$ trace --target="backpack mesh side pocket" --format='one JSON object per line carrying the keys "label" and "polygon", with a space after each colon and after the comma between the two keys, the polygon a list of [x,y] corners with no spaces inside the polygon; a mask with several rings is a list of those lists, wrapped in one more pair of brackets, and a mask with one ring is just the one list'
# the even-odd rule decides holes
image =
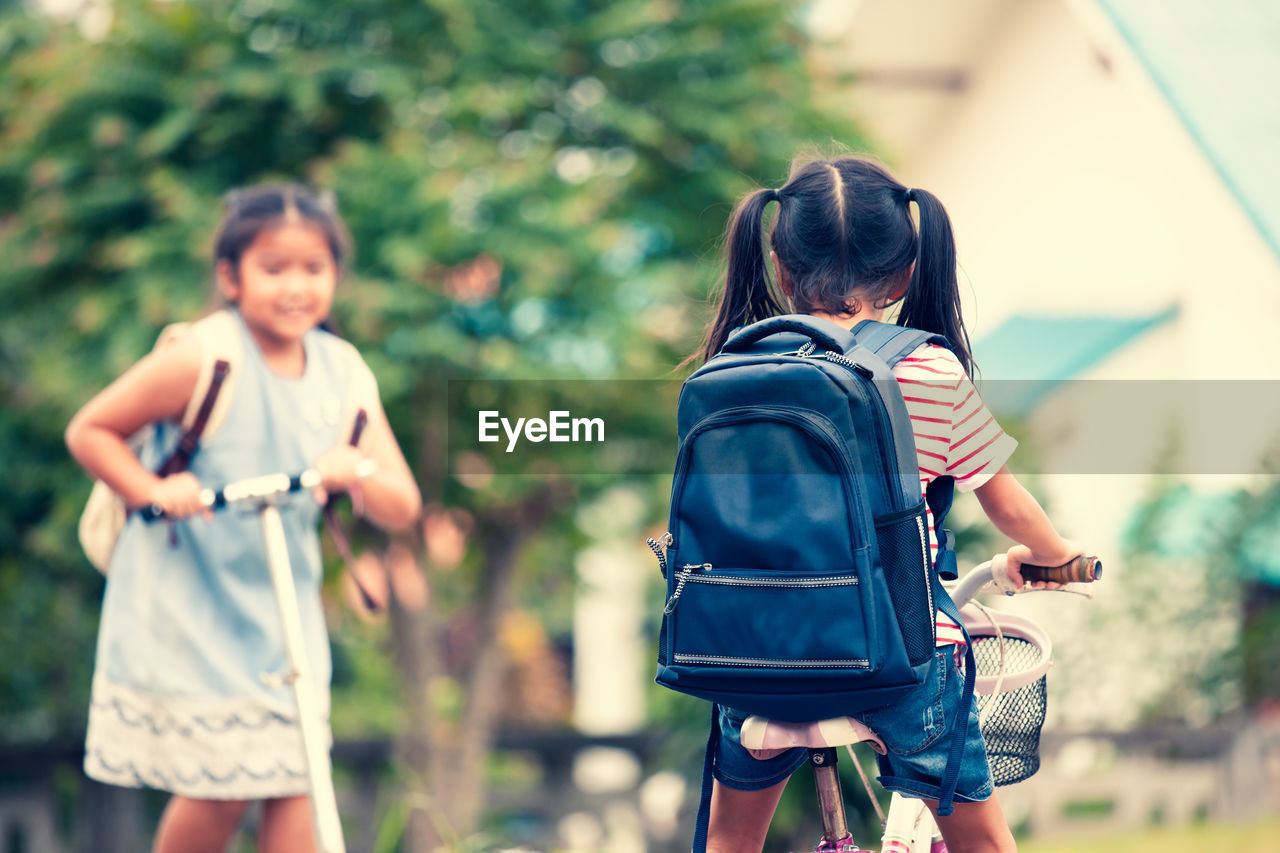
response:
{"label": "backpack mesh side pocket", "polygon": [[891,599],[910,662],[914,666],[927,662],[933,656],[935,643],[935,615],[930,595],[932,570],[929,559],[927,526],[924,503],[907,514],[899,513],[877,521],[876,532],[880,557]]}

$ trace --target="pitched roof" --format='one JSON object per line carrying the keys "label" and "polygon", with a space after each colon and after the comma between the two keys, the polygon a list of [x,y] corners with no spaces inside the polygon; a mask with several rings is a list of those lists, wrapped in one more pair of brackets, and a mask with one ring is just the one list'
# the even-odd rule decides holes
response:
{"label": "pitched roof", "polygon": [[1280,137],[1280,99],[1275,96],[1275,81],[1280,80],[1280,4],[1270,0],[1234,0],[1226,4],[1213,0],[1096,0],[1234,196],[1274,253],[1280,256],[1280,157],[1275,156]]}
{"label": "pitched roof", "polygon": [[1001,325],[974,343],[974,356],[982,375],[991,379],[982,385],[982,396],[995,412],[1013,415],[1025,414],[1060,383],[1076,378],[1141,335],[1173,319],[1178,313],[1175,305],[1153,314],[1128,317],[1098,316],[1057,316],[1018,314],[1010,317]]}

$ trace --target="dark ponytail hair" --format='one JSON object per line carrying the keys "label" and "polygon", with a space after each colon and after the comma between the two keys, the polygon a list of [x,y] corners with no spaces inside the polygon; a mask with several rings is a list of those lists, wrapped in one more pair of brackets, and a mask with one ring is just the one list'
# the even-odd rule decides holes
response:
{"label": "dark ponytail hair", "polygon": [[703,348],[704,361],[717,353],[733,329],[764,319],[784,313],[783,302],[770,279],[764,250],[763,235],[763,215],[766,205],[778,197],[773,190],[762,189],[748,195],[741,200],[731,216],[726,235],[726,260],[724,282],[716,316],[709,330]]}
{"label": "dark ponytail hair", "polygon": [[898,324],[941,334],[946,337],[966,373],[972,376],[976,368],[972,358],[970,341],[962,319],[954,236],[949,217],[940,201],[933,194],[921,189],[914,189],[909,192],[919,211],[920,233],[918,258],[898,316]]}
{"label": "dark ponytail hair", "polygon": [[[728,229],[724,286],[716,316],[709,327],[701,352],[704,361],[715,355],[734,328],[786,311],[770,279],[763,238],[763,212],[769,201],[778,200],[779,210],[768,240],[789,280],[791,309],[800,312],[820,311],[834,315],[857,313],[866,299],[877,309],[887,308],[905,295],[899,323],[946,336],[966,373],[973,371],[969,340],[961,319],[953,234],[945,209],[931,193],[906,188],[878,164],[864,158],[844,156],[797,161],[786,184],[777,190],[761,189],[745,197],[735,210]],[[919,207],[921,226],[918,234],[909,209],[913,199]]]}

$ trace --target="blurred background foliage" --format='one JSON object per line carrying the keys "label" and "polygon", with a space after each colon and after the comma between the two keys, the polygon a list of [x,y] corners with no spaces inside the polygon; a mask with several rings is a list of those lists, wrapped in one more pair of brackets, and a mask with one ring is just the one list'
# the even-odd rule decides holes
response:
{"label": "blurred background foliage", "polygon": [[[777,185],[802,144],[862,146],[845,119],[818,110],[792,5],[762,0],[429,0],[355,0],[337,5],[310,0],[117,1],[101,16],[63,23],[18,4],[0,4],[0,448],[7,475],[0,497],[0,730],[6,743],[77,742],[83,729],[102,579],[82,559],[73,530],[90,483],[62,447],[62,430],[74,411],[149,348],[163,324],[196,316],[211,304],[209,248],[227,190],[266,179],[293,179],[334,190],[357,247],[335,316],[378,374],[387,411],[429,501],[422,534],[392,544],[364,533],[394,582],[425,570],[431,592],[405,579],[388,625],[357,623],[335,605],[335,727],[339,738],[419,732],[406,761],[430,777],[431,729],[480,738],[481,755],[501,722],[512,652],[562,643],[569,623],[573,550],[589,537],[566,513],[613,478],[560,476],[540,462],[512,477],[477,458],[448,459],[445,435],[475,413],[447,409],[446,382],[452,378],[677,378],[674,367],[695,345],[704,319],[703,300],[716,275],[716,241],[736,197],[756,184]],[[615,418],[674,447],[671,416],[642,396],[621,395]],[[635,485],[662,519],[669,480],[652,476]],[[563,725],[568,711],[551,698],[524,724]]]}
{"label": "blurred background foliage", "polygon": [[[335,558],[328,593],[335,651],[334,731],[339,739],[396,738],[400,789],[433,791],[462,835],[480,825],[484,786],[516,765],[484,762],[498,730],[566,727],[575,553],[597,533],[573,510],[622,485],[641,497],[659,533],[670,478],[590,476],[590,445],[557,459],[519,454],[497,471],[492,457],[450,453],[449,430],[472,429],[474,410],[449,405],[449,379],[663,380],[676,390],[681,359],[696,346],[718,265],[717,240],[737,196],[756,185],[777,186],[798,149],[866,146],[845,117],[822,109],[824,76],[809,66],[798,6],[776,0],[353,0],[336,5],[312,0],[93,0],[65,23],[19,3],[0,1],[0,448],[6,481],[0,495],[0,746],[81,742],[103,580],[82,558],[73,530],[90,482],[64,451],[61,433],[74,410],[150,348],[161,326],[199,315],[213,300],[208,255],[226,191],[259,180],[295,179],[333,190],[356,243],[355,259],[339,291],[336,319],[379,375],[384,403],[429,504],[420,531],[394,541],[360,530],[369,574],[394,591],[390,620],[355,619]],[[1169,551],[1170,532],[1187,527],[1181,489],[1156,487],[1131,536],[1135,610],[1101,616],[1122,624],[1168,624],[1174,632],[1245,621],[1245,631],[1217,638],[1210,653],[1181,653],[1179,664],[1195,674],[1150,712],[1204,719],[1279,696],[1274,588],[1246,571],[1274,551],[1277,489],[1237,493],[1208,518],[1216,532],[1206,552]],[[705,703],[651,689],[647,718],[662,736],[653,763],[695,777],[707,723]],[[673,396],[630,393],[610,382],[610,424],[674,458]],[[962,564],[978,560],[996,545],[986,522],[958,512]],[[808,811],[806,784],[797,780],[779,810],[774,837],[786,841]],[[1210,607],[1172,607],[1159,592],[1181,565]],[[381,837],[431,835],[398,805]],[[846,788],[863,820],[871,817],[855,785]],[[650,613],[654,637],[661,595],[655,587]],[[543,391],[524,391],[534,409]]]}

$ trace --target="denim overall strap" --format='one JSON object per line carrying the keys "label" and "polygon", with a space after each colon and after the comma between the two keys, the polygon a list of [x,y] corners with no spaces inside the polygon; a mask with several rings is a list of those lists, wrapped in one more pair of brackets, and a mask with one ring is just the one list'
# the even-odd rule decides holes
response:
{"label": "denim overall strap", "polygon": [[719,706],[712,702],[710,732],[705,752],[699,808],[696,821],[694,841],[692,849],[693,853],[705,853],[709,828],[709,814],[716,752],[721,734],[719,723]]}

